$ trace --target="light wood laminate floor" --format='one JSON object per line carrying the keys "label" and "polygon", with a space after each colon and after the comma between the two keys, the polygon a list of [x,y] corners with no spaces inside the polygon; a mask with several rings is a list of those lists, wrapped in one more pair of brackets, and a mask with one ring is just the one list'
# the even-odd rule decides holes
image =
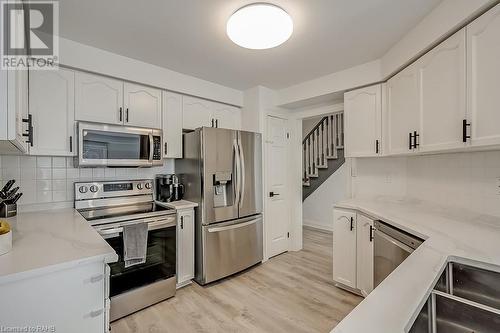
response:
{"label": "light wood laminate floor", "polygon": [[194,283],[177,291],[176,296],[167,300],[112,323],[112,333],[145,332],[268,332],[328,332],[360,302],[361,298],[335,287],[332,281],[332,234],[304,228],[304,249],[297,252],[289,252],[272,258],[266,262],[246,271],[217,283],[204,287]]}

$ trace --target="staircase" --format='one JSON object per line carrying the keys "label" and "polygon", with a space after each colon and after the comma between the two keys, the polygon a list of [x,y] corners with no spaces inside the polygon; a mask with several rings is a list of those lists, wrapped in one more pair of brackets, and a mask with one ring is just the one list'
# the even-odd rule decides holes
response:
{"label": "staircase", "polygon": [[343,112],[333,114],[323,117],[318,123],[307,135],[303,140],[303,201],[312,193],[342,165],[345,161],[343,148],[344,140]]}

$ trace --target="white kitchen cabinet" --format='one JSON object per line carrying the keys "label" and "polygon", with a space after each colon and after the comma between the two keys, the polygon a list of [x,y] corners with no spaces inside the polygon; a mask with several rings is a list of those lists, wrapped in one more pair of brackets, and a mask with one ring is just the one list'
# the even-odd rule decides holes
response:
{"label": "white kitchen cabinet", "polygon": [[183,128],[192,130],[201,127],[212,127],[232,129],[241,129],[241,112],[240,108],[220,103],[213,102],[189,96],[183,96]]}
{"label": "white kitchen cabinet", "polygon": [[74,86],[75,76],[74,71],[62,68],[55,70],[44,70],[32,71],[30,74],[30,84],[29,95],[30,111],[33,120],[34,134],[33,146],[29,149],[31,155],[72,156],[76,153],[75,142]]}
{"label": "white kitchen cabinet", "polygon": [[28,124],[22,121],[28,118],[28,70],[1,70],[0,75],[0,153],[15,153],[13,154],[26,153],[28,150],[28,137],[22,135],[28,133]]}
{"label": "white kitchen cabinet", "polygon": [[376,85],[367,87],[351,91],[344,94],[344,111],[345,153],[346,157],[358,157],[377,156],[381,154],[382,140],[382,87],[380,83]]}
{"label": "white kitchen cabinet", "polygon": [[420,119],[420,115],[418,79],[418,71],[415,63],[414,63],[396,75],[387,82],[387,99],[386,103],[387,113],[387,144],[388,154],[404,154],[417,150],[412,147],[416,139],[410,139],[410,135],[418,134]]}
{"label": "white kitchen cabinet", "polygon": [[147,87],[142,85],[125,82],[123,86],[124,106],[123,104],[124,114],[124,125],[149,128],[161,128],[161,115],[162,111],[161,98],[161,91],[158,89]]}
{"label": "white kitchen cabinet", "polygon": [[213,117],[215,120],[215,127],[220,128],[232,129],[237,130],[241,129],[241,112],[240,108],[228,105],[218,103],[214,103]]}
{"label": "white kitchen cabinet", "polygon": [[467,26],[467,76],[468,98],[468,115],[467,120],[470,125],[466,128],[468,133],[471,137],[470,141],[473,146],[500,145],[500,95],[499,91],[500,83],[500,3]]}
{"label": "white kitchen cabinet", "polygon": [[466,52],[465,29],[462,29],[430,51],[417,61],[418,79],[420,125],[420,151],[432,151],[461,148],[465,146],[462,137],[462,127],[463,121],[466,117]]}
{"label": "white kitchen cabinet", "polygon": [[194,252],[194,209],[190,208],[190,209],[177,210],[177,286],[178,288],[190,283],[193,278],[195,273],[194,260],[195,253]]}
{"label": "white kitchen cabinet", "polygon": [[214,127],[214,120],[212,115],[214,107],[213,102],[189,96],[183,96],[183,128],[193,130],[199,127]]}
{"label": "white kitchen cabinet", "polygon": [[335,209],[334,212],[333,235],[333,280],[345,286],[355,289],[356,287],[356,243],[357,239],[356,234],[357,229],[356,224],[356,213],[347,210]]}
{"label": "white kitchen cabinet", "polygon": [[182,158],[182,111],[183,104],[182,102],[183,96],[172,92],[162,91],[162,128],[164,145],[163,150],[163,158]]}
{"label": "white kitchen cabinet", "polygon": [[36,276],[23,278],[0,284],[0,310],[3,327],[39,327],[43,325],[53,327],[58,332],[86,333],[91,332],[106,332],[109,323],[106,317],[106,284],[109,279],[103,262],[83,264],[74,267]]}
{"label": "white kitchen cabinet", "polygon": [[89,74],[81,72],[77,72],[75,78],[75,116],[76,120],[114,124],[123,124],[125,114],[123,108],[123,82],[121,81],[101,76]]}
{"label": "white kitchen cabinet", "polygon": [[373,237],[374,233],[373,226],[374,222],[372,219],[361,214],[357,214],[357,251],[356,268],[356,286],[365,297],[373,290],[374,280],[374,248]]}

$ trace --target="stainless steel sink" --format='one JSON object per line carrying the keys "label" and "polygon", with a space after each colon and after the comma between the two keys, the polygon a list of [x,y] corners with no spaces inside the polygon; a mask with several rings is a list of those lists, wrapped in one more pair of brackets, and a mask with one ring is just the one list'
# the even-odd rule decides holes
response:
{"label": "stainless steel sink", "polygon": [[454,262],[449,262],[445,269],[409,331],[411,333],[445,333],[466,332],[470,333],[489,332],[500,332],[500,273]]}

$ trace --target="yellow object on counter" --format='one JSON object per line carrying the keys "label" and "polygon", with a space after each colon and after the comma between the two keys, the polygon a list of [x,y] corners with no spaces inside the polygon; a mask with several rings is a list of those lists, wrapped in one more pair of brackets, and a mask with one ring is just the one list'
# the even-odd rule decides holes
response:
{"label": "yellow object on counter", "polygon": [[0,235],[7,234],[11,230],[10,227],[9,223],[5,222],[7,221],[0,220]]}

